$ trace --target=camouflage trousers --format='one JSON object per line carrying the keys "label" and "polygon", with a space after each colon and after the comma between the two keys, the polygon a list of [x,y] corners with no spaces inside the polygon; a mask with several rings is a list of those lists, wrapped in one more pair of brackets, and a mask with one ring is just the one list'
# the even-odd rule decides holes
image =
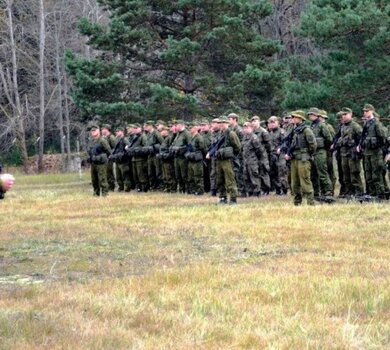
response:
{"label": "camouflage trousers", "polygon": [[259,168],[257,159],[256,159],[252,161],[248,161],[244,160],[243,165],[243,171],[245,187],[245,192],[249,194],[256,194],[261,192],[261,185],[259,173]]}
{"label": "camouflage trousers", "polygon": [[152,189],[156,189],[160,187],[162,178],[161,172],[161,168],[159,160],[155,155],[149,155],[147,161],[147,170],[149,183],[149,187]]}
{"label": "camouflage trousers", "polygon": [[177,185],[175,176],[174,163],[173,159],[171,160],[163,160],[161,163],[162,171],[162,175],[164,190],[167,192],[176,192],[177,190]]}
{"label": "camouflage trousers", "polygon": [[345,187],[346,194],[351,195],[358,195],[363,193],[364,191],[363,185],[361,177],[361,160],[354,160],[349,156],[341,156],[343,178]]}
{"label": "camouflage trousers", "polygon": [[107,180],[107,164],[91,164],[91,180],[93,188],[94,195],[99,196],[101,195],[104,196],[108,194],[109,188]]}
{"label": "camouflage trousers", "polygon": [[343,195],[347,194],[347,189],[344,181],[344,177],[342,163],[342,156],[341,156],[339,151],[338,150],[335,156],[337,164],[338,179],[340,186],[340,188],[339,195]]}
{"label": "camouflage trousers", "polygon": [[367,194],[375,196],[384,196],[385,190],[383,174],[384,162],[382,151],[378,150],[377,152],[364,153],[363,159],[364,163],[365,179],[366,177],[367,188],[366,190]]}
{"label": "camouflage trousers", "polygon": [[294,204],[299,206],[302,202],[303,197],[306,197],[308,205],[314,205],[314,201],[313,186],[311,180],[311,161],[304,161],[293,159],[291,162],[291,173],[292,191],[294,195]]}
{"label": "camouflage trousers", "polygon": [[287,193],[289,185],[288,184],[288,170],[287,166],[286,161],[283,155],[274,154],[271,160],[270,169],[270,175],[272,187],[275,189],[277,194]]}
{"label": "camouflage trousers", "polygon": [[183,193],[187,191],[188,191],[188,161],[183,157],[175,157],[174,162],[175,171],[175,175],[177,182],[179,186],[179,191]]}
{"label": "camouflage trousers", "polygon": [[133,159],[132,162],[133,175],[137,190],[142,191],[147,191],[149,188],[147,174],[147,161],[143,159]]}
{"label": "camouflage trousers", "polygon": [[113,161],[109,160],[107,164],[107,180],[110,192],[115,190],[115,180],[114,169],[114,165]]}
{"label": "camouflage trousers", "polygon": [[130,165],[129,161],[124,163],[116,163],[116,177],[119,191],[130,191],[131,189],[130,169]]}
{"label": "camouflage trousers", "polygon": [[203,165],[204,183],[204,191],[206,192],[210,192],[211,188],[211,159],[206,159],[203,161]]}
{"label": "camouflage trousers", "polygon": [[189,161],[188,164],[188,187],[189,185],[188,192],[190,193],[194,193],[203,194],[204,192],[203,166],[203,162],[201,161]]}
{"label": "camouflage trousers", "polygon": [[212,192],[217,191],[217,160],[214,158],[211,159],[210,176],[210,189]]}
{"label": "camouflage trousers", "polygon": [[259,171],[261,184],[261,188],[262,188],[264,192],[269,192],[271,189],[270,170],[269,160],[268,159],[264,159],[259,162]]}
{"label": "camouflage trousers", "polygon": [[324,195],[327,196],[332,196],[333,192],[333,186],[329,176],[327,164],[327,153],[325,149],[319,149],[314,156],[314,158],[311,173],[311,177],[313,185],[314,192],[314,196]]}
{"label": "camouflage trousers", "polygon": [[216,166],[217,180],[217,186],[220,198],[226,198],[228,193],[230,195],[230,199],[236,199],[238,195],[237,184],[236,185],[235,175],[233,169],[232,160],[217,160]]}
{"label": "camouflage trousers", "polygon": [[329,151],[327,151],[327,164],[328,172],[332,186],[332,195],[334,195],[335,188],[337,179],[336,178],[333,161],[333,152]]}
{"label": "camouflage trousers", "polygon": [[241,155],[236,157],[235,157],[233,161],[233,168],[235,175],[236,182],[238,189],[239,193],[244,193],[245,191],[244,179],[243,170],[243,159]]}

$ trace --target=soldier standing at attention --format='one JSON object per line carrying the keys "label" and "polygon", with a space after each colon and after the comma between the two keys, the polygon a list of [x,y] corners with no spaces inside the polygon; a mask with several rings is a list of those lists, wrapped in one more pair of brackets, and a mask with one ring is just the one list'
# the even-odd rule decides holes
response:
{"label": "soldier standing at attention", "polygon": [[169,133],[169,127],[162,127],[161,131],[161,135],[163,139],[160,148],[158,157],[160,161],[162,170],[163,186],[164,192],[171,193],[175,193],[177,190],[177,185],[175,177],[174,164],[174,160],[173,156],[170,152],[169,149],[172,142],[173,137]]}
{"label": "soldier standing at attention", "polygon": [[[211,196],[216,196],[217,194],[217,173],[216,158],[214,157],[206,157],[206,159],[210,161],[211,166],[210,171],[210,182]],[[212,120],[211,124],[212,140],[209,149],[217,142],[220,136],[219,120],[220,119],[216,118]]]}
{"label": "soldier standing at attention", "polygon": [[88,144],[88,149],[89,159],[91,163],[91,178],[93,190],[95,196],[107,196],[109,191],[109,187],[107,181],[107,166],[108,158],[111,152],[111,148],[107,140],[103,137],[101,135],[99,127],[96,125],[90,125],[90,135],[91,137]]}
{"label": "soldier standing at attention", "polygon": [[255,196],[260,197],[261,191],[261,186],[259,172],[259,164],[263,159],[268,161],[268,157],[264,147],[261,143],[256,134],[254,134],[252,126],[250,122],[244,122],[243,132],[244,136],[242,142],[242,148],[244,181],[246,188],[246,193],[250,196]]}
{"label": "soldier standing at attention", "polygon": [[[114,163],[113,161],[109,159],[107,163],[107,180],[110,192],[115,190],[115,184],[114,167]],[[102,127],[101,131],[101,135],[107,140],[112,150],[115,146],[116,140],[115,136],[111,134],[111,126],[108,124],[103,124]]]}
{"label": "soldier standing at attention", "polygon": [[219,203],[224,204],[228,204],[227,195],[230,196],[229,204],[236,204],[238,193],[237,186],[233,169],[232,161],[239,153],[241,149],[241,144],[235,132],[229,129],[229,120],[224,116],[219,119],[219,124],[220,134],[218,142],[220,142],[220,146],[216,152],[217,165],[217,185],[220,198]]}
{"label": "soldier standing at attention", "polygon": [[312,130],[304,124],[306,120],[304,111],[298,110],[291,113],[295,127],[293,131],[291,144],[285,156],[286,160],[291,160],[291,172],[292,192],[294,195],[294,205],[301,205],[303,197],[306,197],[308,205],[314,205],[314,201],[313,186],[311,180],[311,158],[315,152],[317,146],[315,137]]}
{"label": "soldier standing at attention", "polygon": [[204,193],[203,165],[203,160],[206,150],[204,141],[203,136],[199,133],[200,129],[200,124],[195,121],[191,127],[190,132],[192,137],[185,156],[188,161],[188,175],[189,193],[196,195],[203,195]]}
{"label": "soldier standing at attention", "polygon": [[278,151],[282,145],[284,138],[285,134],[285,130],[280,127],[279,119],[275,116],[271,116],[268,120],[268,126],[269,134],[271,139],[273,151],[270,157],[271,161],[270,168],[270,173],[271,181],[275,190],[277,195],[287,194],[288,190],[288,171],[286,161],[284,157]]}
{"label": "soldier standing at attention", "polygon": [[177,120],[175,130],[176,128],[176,135],[172,143],[170,150],[174,156],[175,172],[176,179],[179,185],[179,191],[182,193],[188,192],[188,162],[184,155],[187,151],[187,147],[191,141],[191,135],[186,128],[183,120]]}
{"label": "soldier standing at attention", "polygon": [[110,157],[116,165],[116,176],[118,187],[118,192],[130,192],[131,188],[130,175],[130,158],[125,148],[129,145],[129,141],[124,135],[124,127],[116,127],[116,144],[114,148]]}
{"label": "soldier standing at attention", "polygon": [[343,108],[340,112],[342,115],[342,126],[339,139],[340,153],[341,157],[343,178],[346,189],[346,194],[350,196],[361,195],[364,193],[363,183],[361,177],[361,157],[359,153],[357,153],[357,149],[362,133],[362,128],[358,123],[353,120],[353,113],[351,109],[347,108]]}
{"label": "soldier standing at attention", "polygon": [[370,104],[366,104],[363,109],[365,121],[363,128],[362,134],[357,150],[359,153],[363,153],[365,176],[367,184],[366,192],[370,195],[377,196],[383,200],[385,197],[385,188],[383,180],[384,157],[382,148],[386,145],[386,136],[383,128],[379,121],[374,116],[375,108]]}
{"label": "soldier standing at attention", "polygon": [[147,164],[149,184],[149,188],[153,190],[157,190],[161,185],[160,181],[162,176],[159,172],[160,170],[158,162],[156,155],[159,151],[160,146],[163,140],[159,131],[154,128],[154,121],[147,121],[144,126],[145,133],[146,137],[146,148],[148,149]]}
{"label": "soldier standing at attention", "polygon": [[308,115],[312,123],[311,128],[316,138],[317,148],[313,158],[314,158],[311,172],[312,174],[312,180],[314,191],[314,197],[317,198],[322,195],[328,198],[332,198],[333,186],[329,176],[327,164],[327,150],[330,149],[333,139],[326,125],[320,115],[320,111],[316,108],[310,108]]}
{"label": "soldier standing at attention", "polygon": [[270,172],[269,164],[270,164],[269,160],[273,151],[272,146],[271,139],[269,134],[267,130],[260,126],[260,118],[257,116],[253,116],[251,119],[252,126],[255,133],[265,148],[268,158],[268,162],[259,162],[259,169],[261,184],[263,191],[263,195],[268,195],[271,189],[271,184],[269,172]]}
{"label": "soldier standing at attention", "polygon": [[[244,185],[243,170],[242,161],[243,163],[242,155],[241,151],[240,154],[235,157],[233,161],[233,167],[235,174],[236,181],[240,197],[245,197],[246,195],[245,187]],[[238,115],[234,113],[229,113],[228,118],[231,130],[235,132],[239,139],[241,143],[244,135],[241,128],[238,124]]]}
{"label": "soldier standing at attention", "polygon": [[[207,151],[211,145],[212,141],[212,135],[210,129],[210,124],[207,119],[204,119],[201,123],[201,127],[200,132],[204,140],[206,152],[207,154]],[[204,159],[203,163],[204,177],[204,191],[206,192],[210,192],[211,188],[210,180],[211,164],[211,160],[209,159]]]}

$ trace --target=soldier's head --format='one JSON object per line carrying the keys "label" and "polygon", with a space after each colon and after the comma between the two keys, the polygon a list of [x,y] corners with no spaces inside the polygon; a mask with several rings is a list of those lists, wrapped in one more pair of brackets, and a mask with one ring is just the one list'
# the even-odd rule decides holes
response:
{"label": "soldier's head", "polygon": [[365,120],[374,118],[374,116],[375,108],[370,104],[365,104],[363,110],[363,116]]}
{"label": "soldier's head", "polygon": [[220,130],[224,130],[228,129],[229,125],[229,121],[227,117],[225,116],[221,116],[219,119],[219,123],[218,121],[219,126],[218,126]]}
{"label": "soldier's head", "polygon": [[211,125],[210,127],[213,132],[215,132],[219,131],[219,118],[216,118],[211,121]]}
{"label": "soldier's head", "polygon": [[283,119],[282,117],[283,123],[283,125],[288,125],[292,123],[292,117],[290,113],[287,112],[283,114]]}
{"label": "soldier's head", "polygon": [[257,129],[260,128],[260,117],[256,115],[252,117],[251,120],[250,119],[253,129]]}
{"label": "soldier's head", "polygon": [[182,132],[185,128],[185,122],[182,120],[176,120],[176,132]]}
{"label": "soldier's head", "polygon": [[238,124],[238,115],[234,113],[230,113],[228,116],[228,120],[230,125],[233,126],[237,126]]}
{"label": "soldier's head", "polygon": [[343,107],[341,111],[339,111],[343,114],[341,115],[342,121],[343,123],[347,123],[351,121],[353,117],[353,113],[351,109],[346,107]]}
{"label": "soldier's head", "polygon": [[253,132],[253,128],[251,122],[248,121],[243,124],[243,132],[245,135],[249,134]]}
{"label": "soldier's head", "polygon": [[296,125],[302,124],[305,120],[306,122],[305,113],[305,112],[301,110],[297,110],[290,113],[292,117],[292,123]]}
{"label": "soldier's head", "polygon": [[279,119],[277,116],[271,116],[268,120],[268,129],[272,130],[278,128],[280,126]]}
{"label": "soldier's head", "polygon": [[116,137],[123,137],[124,135],[124,128],[122,127],[117,127],[115,131]]}
{"label": "soldier's head", "polygon": [[154,121],[150,120],[148,120],[148,121],[144,123],[144,130],[148,133],[152,132],[154,129]]}
{"label": "soldier's head", "polygon": [[100,137],[101,133],[98,125],[97,124],[93,124],[89,126],[89,129],[91,137],[95,139]]}
{"label": "soldier's head", "polygon": [[329,118],[326,111],[324,110],[320,110],[319,118],[321,122],[324,122]]}
{"label": "soldier's head", "polygon": [[320,114],[321,114],[319,109],[315,107],[311,107],[313,108],[310,108],[307,114],[309,117],[309,118],[312,122],[317,120],[319,118]]}
{"label": "soldier's head", "polygon": [[142,133],[142,128],[141,124],[135,123],[137,124],[133,124],[132,133],[137,135]]}
{"label": "soldier's head", "polygon": [[156,123],[156,128],[160,133],[163,129],[163,128],[167,126],[167,123],[166,122],[162,120],[158,120]]}
{"label": "soldier's head", "polygon": [[201,132],[209,132],[210,130],[210,124],[207,119],[203,119],[200,125],[200,128]]}
{"label": "soldier's head", "polygon": [[111,133],[111,126],[108,124],[103,124],[101,130],[101,134],[106,137],[107,135],[108,137]]}
{"label": "soldier's head", "polygon": [[200,129],[200,123],[196,121],[195,121],[191,124],[190,129],[190,133],[193,135],[195,135],[199,133]]}
{"label": "soldier's head", "polygon": [[169,128],[167,126],[163,126],[160,131],[162,137],[165,137],[169,135]]}

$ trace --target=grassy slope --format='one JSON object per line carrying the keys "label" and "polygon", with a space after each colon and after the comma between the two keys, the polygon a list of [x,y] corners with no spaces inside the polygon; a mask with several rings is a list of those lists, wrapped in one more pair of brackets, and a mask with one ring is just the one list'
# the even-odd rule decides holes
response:
{"label": "grassy slope", "polygon": [[65,348],[202,349],[251,348],[300,349],[304,348],[371,349],[390,348],[390,273],[389,204],[355,204],[296,208],[291,203],[291,198],[278,199],[274,197],[243,201],[236,207],[214,206],[215,199],[163,194],[113,194],[103,199],[93,198],[87,180],[80,181],[76,175],[54,175],[50,176],[19,177],[15,188],[0,205],[2,210],[0,222],[0,349],[19,348]]}

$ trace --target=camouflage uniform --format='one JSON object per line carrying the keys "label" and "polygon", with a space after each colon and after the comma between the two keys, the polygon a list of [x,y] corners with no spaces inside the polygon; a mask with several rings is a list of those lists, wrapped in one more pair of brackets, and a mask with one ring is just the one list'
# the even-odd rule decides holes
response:
{"label": "camouflage uniform", "polygon": [[118,191],[124,191],[128,192],[131,190],[130,171],[130,158],[125,148],[129,143],[128,139],[124,137],[117,137],[115,146],[113,150],[112,154],[110,158],[116,165],[116,176],[118,187]]}
{"label": "camouflage uniform", "polygon": [[[244,196],[245,190],[244,181],[243,168],[242,164],[243,160],[241,152],[233,159],[233,168],[238,189],[239,193]],[[241,143],[242,141],[244,136],[240,127],[238,125],[236,126],[231,128],[231,130],[235,132]]]}
{"label": "camouflage uniform", "polygon": [[[210,174],[211,172],[211,159],[204,159],[203,163],[204,183],[204,191],[206,192],[210,192],[211,188]],[[206,152],[210,147],[212,142],[212,134],[209,130],[208,132],[201,132],[201,134],[204,140],[205,148]]]}
{"label": "camouflage uniform", "polygon": [[344,177],[342,165],[342,161],[340,145],[339,139],[340,139],[343,123],[340,122],[336,133],[334,137],[332,147],[333,145],[333,152],[334,152],[337,165],[338,180],[340,185],[339,196],[341,197],[347,194],[347,189],[344,181]]}
{"label": "camouflage uniform", "polygon": [[174,158],[169,149],[173,139],[173,135],[169,135],[165,137],[164,136],[159,150],[159,158],[161,163],[164,192],[173,193],[177,191],[177,185],[175,175]]}
{"label": "camouflage uniform", "polygon": [[[327,164],[328,172],[332,185],[332,194],[333,196],[335,191],[336,181],[337,181],[334,169],[333,158],[333,152],[328,147],[327,152]],[[325,124],[327,127],[331,136],[332,141],[334,138],[336,133],[334,128],[333,127],[333,126],[326,122]]]}
{"label": "camouflage uniform", "polygon": [[177,132],[175,138],[172,143],[170,150],[174,156],[175,176],[177,181],[179,185],[179,192],[185,193],[188,189],[188,161],[184,156],[187,151],[187,147],[191,141],[191,136],[188,130],[184,129],[183,131]]}
{"label": "camouflage uniform", "polygon": [[188,150],[185,156],[188,161],[188,192],[194,194],[200,195],[204,194],[203,164],[203,159],[206,152],[204,141],[203,137],[198,133],[192,137],[191,141],[189,145]]}
{"label": "camouflage uniform", "polygon": [[382,147],[386,144],[386,136],[383,127],[380,122],[375,119],[377,118],[373,118],[366,121],[364,125],[360,142],[361,147],[363,147],[363,155],[365,175],[367,186],[366,192],[370,195],[384,197],[385,193],[385,188],[383,180],[383,176],[384,160]]}
{"label": "camouflage uniform", "polygon": [[146,149],[148,150],[147,163],[148,173],[149,187],[152,189],[157,189],[161,186],[162,176],[160,172],[159,161],[156,157],[156,155],[159,151],[160,146],[163,140],[161,134],[154,128],[150,133],[146,133]]}
{"label": "camouflage uniform", "polygon": [[312,175],[312,179],[314,192],[314,196],[317,197],[321,194],[327,196],[333,196],[333,186],[330,179],[328,172],[327,163],[327,151],[332,143],[332,138],[328,128],[325,123],[321,122],[317,119],[316,121],[312,122],[311,128],[313,132],[316,139],[317,147],[316,151],[313,158]]}
{"label": "camouflage uniform", "polygon": [[[302,202],[303,196],[306,196],[308,205],[314,205],[313,186],[311,180],[311,163],[310,159],[315,152],[317,147],[316,140],[312,130],[303,123],[302,123],[294,128],[292,138],[292,143],[290,149],[292,158],[291,165],[291,171],[292,191],[294,195],[294,204],[299,206]],[[297,114],[292,113],[293,116],[297,115],[304,120],[304,112]]]}
{"label": "camouflage uniform", "polygon": [[[212,195],[216,195],[218,187],[217,186],[217,166],[216,159],[217,158],[213,157],[210,160],[210,187],[211,193]],[[221,134],[220,131],[215,131],[217,132],[212,132],[212,142],[210,146],[209,145],[209,150],[216,143],[220,137]]]}
{"label": "camouflage uniform", "polygon": [[233,169],[232,161],[236,155],[238,155],[241,149],[241,145],[238,137],[234,131],[228,129],[220,133],[222,134],[219,136],[224,138],[224,141],[221,146],[217,152],[216,156],[217,160],[216,167],[217,165],[217,185],[220,198],[221,202],[226,202],[227,198],[227,194],[230,194],[230,203],[236,203],[236,201],[238,194],[237,186]]}
{"label": "camouflage uniform", "polygon": [[141,132],[141,133],[134,135],[128,150],[132,158],[132,166],[134,179],[136,186],[137,191],[140,192],[142,191],[147,192],[149,189],[147,174],[147,157],[148,153],[145,148],[147,140],[145,134]]}
{"label": "camouflage uniform", "polygon": [[91,164],[91,178],[93,189],[94,195],[99,196],[105,196],[108,194],[109,188],[107,180],[107,166],[108,158],[111,152],[110,146],[107,140],[103,137],[99,137],[98,139],[90,138],[88,145],[88,151],[89,157]]}
{"label": "camouflage uniform", "polygon": [[[115,190],[115,182],[114,167],[114,163],[110,158],[107,163],[107,180],[110,192]],[[116,139],[114,135],[111,134],[107,137],[105,137],[109,144],[111,149],[113,149],[114,148],[116,143]]]}
{"label": "camouflage uniform", "polygon": [[268,162],[262,161],[259,162],[259,168],[261,184],[263,190],[265,194],[268,194],[271,189],[270,172],[270,164],[269,160],[273,150],[270,136],[267,130],[262,127],[254,130],[254,132],[257,136],[267,152]]}
{"label": "camouflage uniform", "polygon": [[256,134],[252,133],[243,136],[242,145],[243,171],[244,178],[244,182],[246,187],[246,191],[249,195],[253,195],[259,196],[261,191],[261,187],[259,169],[259,163],[263,161],[268,161],[267,154],[264,147],[261,143]]}
{"label": "camouflage uniform", "polygon": [[286,161],[282,154],[277,154],[277,151],[281,146],[284,138],[285,132],[282,128],[278,127],[277,128],[271,129],[269,133],[272,145],[272,153],[270,157],[271,161],[270,168],[270,173],[271,181],[273,185],[272,187],[275,188],[276,194],[286,194],[288,190],[288,178],[287,180],[288,171]]}
{"label": "camouflage uniform", "polygon": [[352,120],[349,122],[342,124],[340,134],[338,141],[338,146],[341,158],[344,184],[345,184],[346,194],[351,195],[361,195],[364,191],[361,175],[361,162],[360,155],[356,151],[356,147],[358,146],[362,133],[362,128],[359,124]]}

